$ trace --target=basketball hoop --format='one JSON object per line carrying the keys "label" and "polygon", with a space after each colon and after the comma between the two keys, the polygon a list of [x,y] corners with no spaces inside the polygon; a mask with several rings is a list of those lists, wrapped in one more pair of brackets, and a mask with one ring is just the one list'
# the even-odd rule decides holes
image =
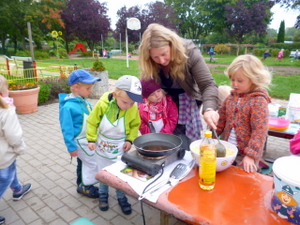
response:
{"label": "basketball hoop", "polygon": [[139,19],[135,18],[131,18],[127,20],[127,28],[131,30],[137,30],[141,29],[141,23]]}

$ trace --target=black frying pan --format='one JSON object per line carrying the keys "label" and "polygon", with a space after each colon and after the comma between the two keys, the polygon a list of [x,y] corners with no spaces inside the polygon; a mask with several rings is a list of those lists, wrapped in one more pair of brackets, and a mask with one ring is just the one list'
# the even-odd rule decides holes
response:
{"label": "black frying pan", "polygon": [[[145,134],[138,137],[133,141],[133,143],[137,150],[140,154],[149,157],[157,157],[170,155],[179,149],[182,143],[182,140],[178,137],[174,135],[170,134],[163,133],[148,133],[150,134]],[[153,125],[149,123],[151,131],[152,132],[153,132]]]}

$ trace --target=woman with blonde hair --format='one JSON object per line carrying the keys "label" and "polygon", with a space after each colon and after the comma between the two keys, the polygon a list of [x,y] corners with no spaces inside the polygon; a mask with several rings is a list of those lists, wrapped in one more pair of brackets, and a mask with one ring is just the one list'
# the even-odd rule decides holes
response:
{"label": "woman with blonde hair", "polygon": [[218,106],[218,91],[217,86],[199,50],[191,40],[184,39],[180,37],[173,31],[161,25],[153,23],[149,25],[143,34],[139,50],[139,64],[142,79],[146,80],[155,79],[158,84],[165,90],[167,94],[171,95],[179,110],[179,116],[177,125],[175,129],[174,134],[180,137],[183,141],[183,147],[189,150],[189,143],[194,140],[200,139],[202,126],[199,111],[200,105],[203,105],[202,113],[205,121],[210,127],[215,128],[219,117],[216,111]]}

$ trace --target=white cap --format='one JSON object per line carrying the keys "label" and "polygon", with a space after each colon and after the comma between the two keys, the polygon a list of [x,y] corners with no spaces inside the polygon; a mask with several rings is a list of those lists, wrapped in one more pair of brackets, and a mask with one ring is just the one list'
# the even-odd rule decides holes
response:
{"label": "white cap", "polygon": [[126,91],[126,92],[131,99],[136,102],[144,102],[141,95],[142,90],[140,81],[137,77],[130,75],[125,75],[121,77],[116,81],[116,87],[122,90]]}

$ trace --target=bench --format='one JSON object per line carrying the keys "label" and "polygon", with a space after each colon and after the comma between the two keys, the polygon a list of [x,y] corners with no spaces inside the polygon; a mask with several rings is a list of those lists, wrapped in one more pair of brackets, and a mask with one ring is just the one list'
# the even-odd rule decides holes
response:
{"label": "bench", "polygon": [[11,59],[17,61],[28,61],[32,62],[32,57],[27,57],[15,56],[11,56]]}
{"label": "bench", "polygon": [[9,70],[9,66],[10,62],[9,62],[11,59],[5,55],[0,55],[0,70]]}

